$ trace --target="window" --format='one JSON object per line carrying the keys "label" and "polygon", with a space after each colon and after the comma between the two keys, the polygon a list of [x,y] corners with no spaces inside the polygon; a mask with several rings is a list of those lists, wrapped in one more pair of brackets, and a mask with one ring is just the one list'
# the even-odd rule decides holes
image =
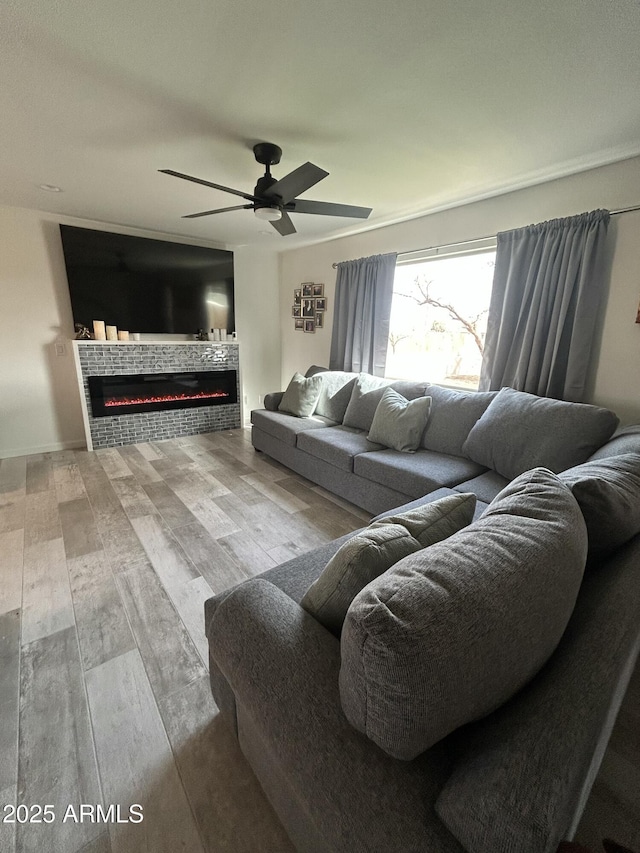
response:
{"label": "window", "polygon": [[492,239],[405,255],[398,263],[395,275],[385,376],[391,378],[424,379],[449,386],[471,389],[478,388],[495,261],[496,240]]}

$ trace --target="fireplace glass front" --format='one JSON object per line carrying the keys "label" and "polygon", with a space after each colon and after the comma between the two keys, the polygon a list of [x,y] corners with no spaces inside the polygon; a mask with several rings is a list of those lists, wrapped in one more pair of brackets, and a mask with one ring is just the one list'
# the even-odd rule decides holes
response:
{"label": "fireplace glass front", "polygon": [[237,403],[237,378],[235,370],[204,371],[106,376],[88,376],[89,391],[93,417],[100,417],[154,411],[216,405],[225,405]]}

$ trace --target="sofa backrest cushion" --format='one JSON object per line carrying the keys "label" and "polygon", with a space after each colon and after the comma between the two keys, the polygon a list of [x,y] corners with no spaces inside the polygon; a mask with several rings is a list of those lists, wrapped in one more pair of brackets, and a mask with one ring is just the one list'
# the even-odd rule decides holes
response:
{"label": "sofa backrest cushion", "polygon": [[433,502],[373,523],[344,543],[329,561],[322,573],[307,590],[300,605],[339,638],[346,613],[353,599],[366,585],[407,555],[444,539],[472,521],[475,507],[475,495],[449,495]]}
{"label": "sofa backrest cushion", "polygon": [[460,391],[431,384],[428,392],[432,399],[431,413],[427,427],[422,439],[421,446],[425,449],[457,456],[463,456],[463,446],[472,428],[485,411],[498,392],[494,391],[487,392]]}
{"label": "sofa backrest cushion", "polygon": [[337,423],[342,423],[358,374],[353,372],[333,371],[328,371],[315,374],[321,377],[321,389],[315,412],[315,414],[329,419]]}
{"label": "sofa backrest cushion", "polygon": [[431,402],[431,397],[420,397],[413,400],[408,400],[392,388],[385,388],[375,412],[368,436],[368,440],[402,452],[415,452],[419,445],[429,417]]}
{"label": "sofa backrest cushion", "polygon": [[582,578],[587,550],[587,534],[582,514],[570,490],[550,471],[539,468],[522,475],[504,489],[481,518],[444,541],[403,559],[358,593],[347,613],[341,639],[340,695],[343,709],[350,723],[394,758],[411,760],[460,726],[487,715],[509,699],[540,670],[559,642],[573,609]]}
{"label": "sofa backrest cushion", "polygon": [[463,446],[464,453],[471,459],[494,470],[509,480],[536,466],[543,466],[557,473],[586,461],[592,453],[609,439],[619,422],[613,412],[600,407],[545,398],[508,388],[502,388],[472,429]]}
{"label": "sofa backrest cushion", "polygon": [[329,368],[317,365],[311,365],[307,370],[305,374],[305,378],[309,378],[319,373],[329,372]]}
{"label": "sofa backrest cushion", "polygon": [[627,426],[616,431],[609,441],[592,454],[590,460],[609,458],[609,457],[625,453],[640,453],[640,424],[636,424]]}
{"label": "sofa backrest cushion", "polygon": [[322,384],[322,374],[307,378],[296,372],[292,378],[278,406],[279,411],[292,414],[298,417],[309,417],[314,413],[320,395]]}
{"label": "sofa backrest cushion", "polygon": [[391,381],[362,373],[357,378],[343,421],[343,425],[350,427],[369,431],[378,405],[386,388],[391,387],[409,401],[426,395],[428,387],[428,382],[402,381]]}
{"label": "sofa backrest cushion", "polygon": [[640,532],[640,453],[628,453],[601,459],[595,459],[561,473],[559,478],[570,488],[580,507],[586,523],[590,551],[609,552],[619,547]]}

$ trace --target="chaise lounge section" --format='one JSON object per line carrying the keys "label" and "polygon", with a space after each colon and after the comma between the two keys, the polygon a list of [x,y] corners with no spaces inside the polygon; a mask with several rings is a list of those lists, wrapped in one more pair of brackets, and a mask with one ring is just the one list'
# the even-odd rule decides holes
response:
{"label": "chaise lounge section", "polygon": [[[477,396],[422,383],[400,385],[405,400],[431,396],[428,424],[415,453],[395,451],[367,439],[380,397],[379,379],[346,375],[325,378],[329,390],[318,414],[301,419],[277,410],[282,394],[268,399],[266,412],[253,412],[253,444],[289,467],[378,515],[366,528],[296,558],[205,602],[212,693],[296,848],[303,853],[401,853],[420,850],[441,853],[555,853],[560,841],[574,835],[640,649],[640,426],[614,432],[617,418],[606,410],[521,395],[511,390]],[[477,505],[458,530],[434,543],[409,545],[407,555],[345,594],[353,572],[370,573],[388,545],[417,536],[416,518],[471,502]],[[315,603],[337,566],[362,553],[337,580],[337,596],[347,610],[333,623]]]}

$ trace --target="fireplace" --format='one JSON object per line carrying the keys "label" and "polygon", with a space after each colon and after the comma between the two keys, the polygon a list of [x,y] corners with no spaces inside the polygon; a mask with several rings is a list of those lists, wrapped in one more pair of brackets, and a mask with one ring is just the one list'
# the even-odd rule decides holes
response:
{"label": "fireplace", "polygon": [[94,418],[145,412],[233,404],[237,403],[237,379],[235,370],[176,372],[145,374],[89,376],[88,381],[92,414]]}

